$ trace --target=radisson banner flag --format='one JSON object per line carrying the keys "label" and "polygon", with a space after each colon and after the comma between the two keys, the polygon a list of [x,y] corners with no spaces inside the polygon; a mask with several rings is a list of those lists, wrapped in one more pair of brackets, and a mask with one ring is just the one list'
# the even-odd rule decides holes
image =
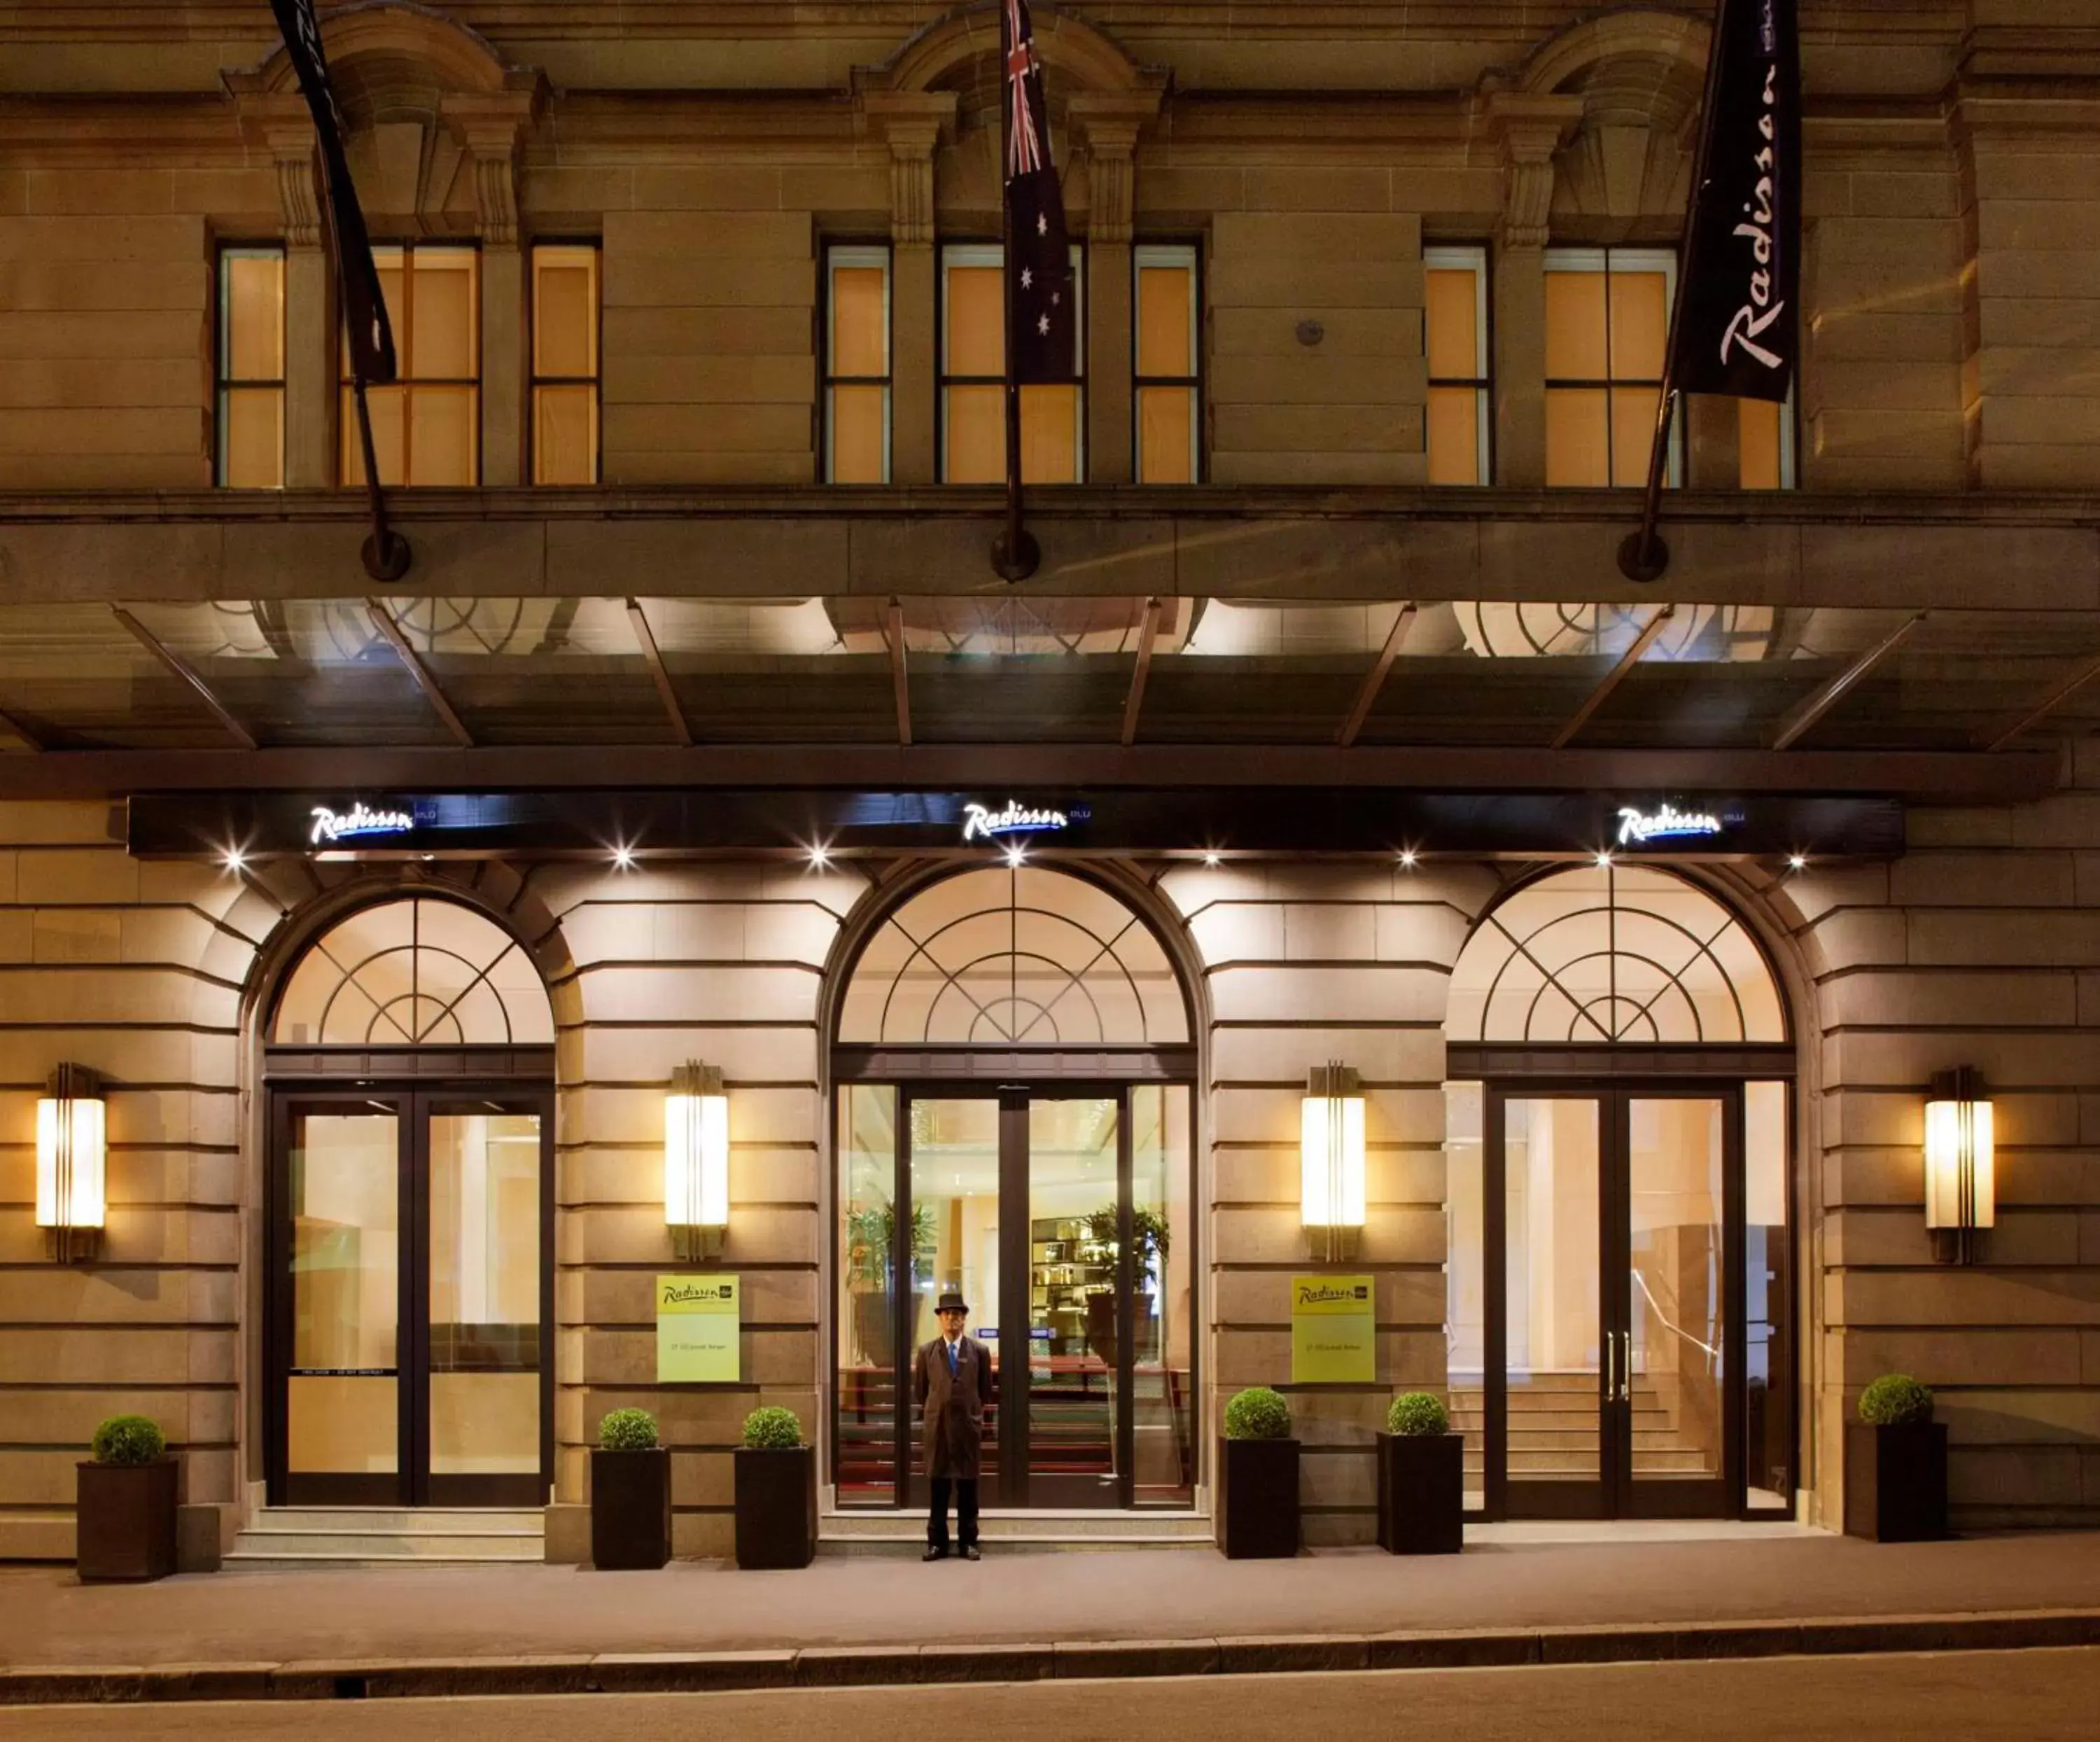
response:
{"label": "radisson banner flag", "polygon": [[353,373],[356,379],[370,383],[391,383],[398,374],[395,343],[368,236],[345,154],[344,127],[329,78],[313,0],[271,0],[272,9],[315,125],[321,151]]}
{"label": "radisson banner flag", "polygon": [[1673,384],[1678,391],[1776,401],[1786,399],[1798,361],[1801,223],[1801,111],[1797,0],[1719,0],[1685,251],[1679,317],[1674,325]]}

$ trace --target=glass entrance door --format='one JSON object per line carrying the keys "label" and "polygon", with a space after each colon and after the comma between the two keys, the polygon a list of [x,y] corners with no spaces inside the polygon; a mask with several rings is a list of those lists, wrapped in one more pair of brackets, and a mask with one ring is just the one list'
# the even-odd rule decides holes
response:
{"label": "glass entrance door", "polygon": [[1741,1091],[1522,1091],[1489,1088],[1485,1111],[1481,1227],[1487,1261],[1484,1497],[1489,1515],[1538,1518],[1725,1515],[1736,1509],[1741,1429],[1744,1322],[1726,1303],[1742,1299]]}
{"label": "glass entrance door", "polygon": [[924,1505],[926,1470],[909,1375],[915,1351],[938,1333],[933,1311],[941,1293],[960,1291],[971,1306],[971,1329],[991,1352],[999,1397],[986,1417],[980,1452],[986,1505],[1061,1509],[1190,1505],[1193,1491],[1189,1101],[1185,1085],[1102,1085],[1098,1088],[1004,1086],[995,1094],[947,1094],[873,1085],[845,1090],[840,1105],[840,1302],[834,1471],[841,1504]]}
{"label": "glass entrance door", "polygon": [[268,1490],[272,1505],[532,1505],[544,1503],[550,1476],[551,1097],[496,1092],[278,1093],[272,1107]]}

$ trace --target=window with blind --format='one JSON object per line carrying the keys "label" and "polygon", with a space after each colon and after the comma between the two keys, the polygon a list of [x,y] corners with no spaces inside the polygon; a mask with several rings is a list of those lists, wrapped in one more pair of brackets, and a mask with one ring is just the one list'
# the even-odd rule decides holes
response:
{"label": "window with blind", "polygon": [[1794,400],[1791,392],[1784,404],[1744,399],[1737,401],[1740,488],[1747,490],[1791,489],[1795,484]]}
{"label": "window with blind", "polygon": [[1424,250],[1424,351],[1428,377],[1425,437],[1427,482],[1433,485],[1482,485],[1492,481],[1490,437],[1491,366],[1488,316],[1488,263],[1485,248],[1441,247]]}
{"label": "window with blind", "polygon": [[215,482],[229,489],[281,489],[285,484],[285,260],[281,247],[226,247],[220,251],[215,360]]}
{"label": "window with blind", "polygon": [[[945,483],[1003,483],[1006,468],[1003,250],[996,245],[951,245],[942,249],[940,321],[941,476]],[[1033,484],[1077,483],[1084,477],[1084,380],[1070,386],[1030,386],[1021,390],[1021,471],[1024,481]],[[1083,376],[1086,338],[1083,260],[1076,245],[1073,251],[1077,293],[1078,365]]]}
{"label": "window with blind", "polygon": [[[380,482],[391,486],[470,486],[479,483],[479,251],[470,246],[406,245],[373,248],[396,346],[400,378],[395,384],[367,388]],[[340,345],[339,475],[345,485],[363,485],[364,470],[346,340]]]}
{"label": "window with blind", "polygon": [[825,477],[829,483],[882,484],[890,479],[892,397],[890,252],[885,245],[838,245],[827,250],[824,380]]}
{"label": "window with blind", "polygon": [[1201,308],[1197,249],[1193,245],[1147,244],[1133,250],[1135,281],[1134,402],[1136,422],[1136,477],[1140,484],[1193,484],[1201,478]]}
{"label": "window with blind", "polygon": [[[1653,439],[1676,267],[1675,255],[1665,250],[1551,250],[1546,255],[1545,375],[1547,485],[1553,487],[1639,486],[1645,482]],[[1675,486],[1681,480],[1681,416],[1672,431],[1665,483]]]}
{"label": "window with blind", "polygon": [[594,243],[549,243],[532,248],[532,460],[534,483],[543,485],[589,485],[599,480],[601,382],[600,308],[600,250]]}

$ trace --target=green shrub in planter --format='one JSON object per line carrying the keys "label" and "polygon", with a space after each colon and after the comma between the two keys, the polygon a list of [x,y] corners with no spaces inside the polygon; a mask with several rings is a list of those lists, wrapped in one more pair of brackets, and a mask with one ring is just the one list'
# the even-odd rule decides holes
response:
{"label": "green shrub in planter", "polygon": [[1930,1389],[1908,1375],[1898,1373],[1882,1376],[1868,1385],[1858,1402],[1860,1420],[1873,1426],[1904,1426],[1931,1422],[1934,1416],[1934,1398]]}
{"label": "green shrub in planter", "polygon": [[742,1440],[745,1447],[754,1449],[779,1450],[797,1449],[804,1444],[799,1418],[792,1410],[779,1406],[766,1406],[753,1411],[744,1420]]}
{"label": "green shrub in planter", "polygon": [[1443,1404],[1432,1395],[1417,1391],[1400,1395],[1393,1399],[1388,1413],[1387,1426],[1388,1433],[1399,1437],[1423,1437],[1443,1435],[1449,1431],[1449,1417]]}
{"label": "green shrub in planter", "polygon": [[657,1421],[647,1411],[637,1408],[625,1408],[608,1412],[600,1421],[600,1446],[602,1450],[628,1452],[652,1450],[659,1445]]}
{"label": "green shrub in planter", "polygon": [[135,1414],[113,1417],[103,1421],[95,1431],[91,1446],[95,1463],[107,1466],[134,1466],[152,1463],[164,1456],[166,1450],[165,1435],[158,1425],[149,1418]]}
{"label": "green shrub in planter", "polygon": [[1283,1439],[1290,1437],[1291,1425],[1288,1403],[1279,1393],[1268,1387],[1251,1387],[1238,1393],[1229,1402],[1224,1417],[1225,1437],[1233,1439]]}

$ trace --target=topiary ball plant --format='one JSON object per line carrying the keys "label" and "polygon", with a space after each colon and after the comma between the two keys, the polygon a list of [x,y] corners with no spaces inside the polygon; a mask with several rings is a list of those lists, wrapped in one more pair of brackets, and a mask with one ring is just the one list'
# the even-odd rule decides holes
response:
{"label": "topiary ball plant", "polygon": [[655,1418],[649,1412],[638,1408],[624,1408],[608,1412],[601,1420],[599,1432],[601,1449],[615,1452],[647,1451],[657,1448],[660,1441]]}
{"label": "topiary ball plant", "polygon": [[804,1444],[799,1418],[792,1410],[779,1406],[767,1406],[754,1410],[745,1419],[743,1429],[743,1444],[748,1448],[772,1450],[798,1450]]}
{"label": "topiary ball plant", "polygon": [[1861,1421],[1875,1426],[1903,1426],[1931,1422],[1934,1414],[1934,1397],[1930,1389],[1906,1373],[1886,1374],[1870,1383],[1863,1391],[1858,1405]]}
{"label": "topiary ball plant", "polygon": [[1252,1387],[1242,1391],[1229,1402],[1224,1419],[1226,1437],[1235,1439],[1281,1439],[1289,1438],[1291,1425],[1288,1403],[1279,1393],[1268,1387]]}
{"label": "topiary ball plant", "polygon": [[1449,1430],[1448,1414],[1443,1404],[1432,1394],[1418,1391],[1399,1395],[1391,1402],[1386,1425],[1389,1434],[1401,1437],[1430,1437],[1445,1435]]}
{"label": "topiary ball plant", "polygon": [[104,1421],[96,1428],[91,1442],[94,1461],[104,1465],[134,1466],[155,1462],[165,1455],[166,1448],[164,1433],[154,1420],[135,1414],[113,1417]]}

